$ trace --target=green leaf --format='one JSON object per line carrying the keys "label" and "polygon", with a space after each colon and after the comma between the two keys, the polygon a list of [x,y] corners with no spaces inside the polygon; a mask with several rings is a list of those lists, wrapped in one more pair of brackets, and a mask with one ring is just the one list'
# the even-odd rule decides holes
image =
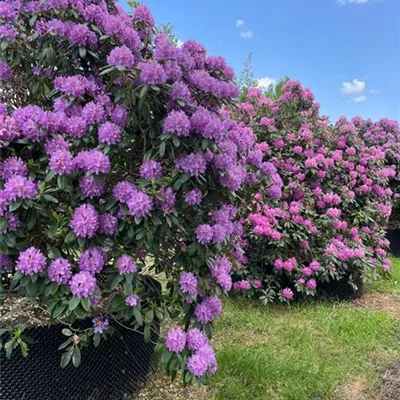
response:
{"label": "green leaf", "polygon": [[143,324],[143,318],[141,312],[136,308],[134,308],[133,313],[136,320],[139,325],[142,326]]}
{"label": "green leaf", "polygon": [[144,331],[144,338],[146,343],[149,343],[151,339],[151,325],[146,325]]}
{"label": "green leaf", "polygon": [[143,100],[147,93],[149,89],[149,86],[148,85],[144,85],[141,90],[139,96],[140,100]]}
{"label": "green leaf", "polygon": [[61,257],[61,253],[57,248],[53,248],[49,250],[48,257],[52,259],[60,258]]}
{"label": "green leaf", "polygon": [[176,180],[173,186],[174,190],[176,191],[180,189],[183,183],[184,183],[190,179],[190,175],[186,174],[184,174]]}
{"label": "green leaf", "polygon": [[72,231],[70,231],[67,235],[64,240],[64,242],[68,244],[71,243],[76,240],[76,236],[74,232]]}
{"label": "green leaf", "polygon": [[147,311],[145,315],[145,323],[147,324],[151,324],[153,322],[154,318],[154,310],[150,309],[152,310]]}
{"label": "green leaf", "polygon": [[65,368],[70,362],[74,351],[74,348],[73,347],[69,347],[71,348],[62,355],[60,364],[61,368]]}
{"label": "green leaf", "polygon": [[101,339],[101,336],[99,334],[95,334],[93,337],[93,343],[95,347],[98,347],[100,343]]}
{"label": "green leaf", "polygon": [[54,311],[53,316],[53,318],[57,318],[58,317],[62,314],[64,313],[66,308],[64,304],[60,304],[62,305],[57,306]]}
{"label": "green leaf", "polygon": [[171,358],[173,354],[168,351],[166,351],[162,354],[161,359],[163,364],[166,365],[168,364],[171,359]]}
{"label": "green leaf", "polygon": [[43,195],[43,196],[45,200],[47,200],[49,202],[58,203],[58,199],[57,199],[54,197],[50,195],[46,194]]}
{"label": "green leaf", "polygon": [[73,333],[70,329],[66,328],[65,328],[63,329],[62,330],[62,334],[66,336],[72,336],[73,334]]}
{"label": "green leaf", "polygon": [[58,350],[62,350],[69,346],[71,343],[71,339],[69,338],[58,347]]}
{"label": "green leaf", "polygon": [[80,47],[79,50],[79,54],[81,58],[85,58],[87,54],[87,49],[84,47]]}
{"label": "green leaf", "polygon": [[160,157],[163,157],[165,153],[166,146],[166,142],[162,142],[159,149],[159,153]]}
{"label": "green leaf", "polygon": [[80,299],[74,296],[70,298],[69,303],[69,307],[68,307],[70,311],[72,311],[76,309],[80,302]]}
{"label": "green leaf", "polygon": [[80,365],[81,361],[81,351],[79,347],[77,345],[74,349],[72,357],[72,361],[74,366],[77,367]]}
{"label": "green leaf", "polygon": [[81,300],[81,302],[82,305],[85,310],[85,311],[89,312],[91,309],[91,305],[89,299],[85,299]]}
{"label": "green leaf", "polygon": [[19,201],[15,201],[11,203],[9,207],[9,211],[11,211],[11,212],[15,211],[21,206],[22,202],[22,200],[17,200]]}
{"label": "green leaf", "polygon": [[30,280],[26,286],[26,292],[28,296],[28,297],[32,298],[36,296],[37,292],[37,286],[35,282],[31,281]]}
{"label": "green leaf", "polygon": [[58,177],[57,175],[57,183],[58,187],[62,190],[66,190],[66,189],[68,185],[68,179],[67,177],[63,175],[59,175]]}
{"label": "green leaf", "polygon": [[13,339],[12,339],[6,343],[4,347],[6,352],[6,356],[9,360],[11,358],[12,350],[13,352],[15,340]]}

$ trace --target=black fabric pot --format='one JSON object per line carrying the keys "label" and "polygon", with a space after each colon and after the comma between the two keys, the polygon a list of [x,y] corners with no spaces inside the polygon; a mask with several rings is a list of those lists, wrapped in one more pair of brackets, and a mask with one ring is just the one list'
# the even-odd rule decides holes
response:
{"label": "black fabric pot", "polygon": [[[57,349],[67,338],[60,333],[64,326],[58,325],[53,325],[46,327],[27,328],[24,333],[36,341],[29,348],[29,354],[27,358],[22,357],[19,350],[15,350],[10,360],[5,357],[4,351],[1,352],[0,367],[0,400],[118,400],[126,398],[126,396],[135,394],[153,371],[156,365],[155,345],[151,343],[145,343],[143,333],[126,329],[114,321],[109,322],[115,329],[114,334],[106,340],[102,340],[97,348],[92,345],[82,349],[82,362],[78,368],[73,367],[72,363],[64,369],[60,369],[60,359],[62,352]],[[158,340],[158,332],[152,332],[152,342]],[[91,323],[90,320],[83,323]]]}
{"label": "black fabric pot", "polygon": [[387,238],[390,242],[390,250],[393,255],[397,257],[400,257],[400,229],[389,229],[391,230],[387,230],[386,235]]}
{"label": "black fabric pot", "polygon": [[[29,355],[25,359],[18,349],[14,350],[10,360],[6,358],[4,350],[0,352],[0,400],[120,400],[125,399],[137,393],[156,368],[158,359],[155,353],[155,343],[159,337],[159,324],[157,329],[152,329],[150,342],[145,344],[143,331],[133,331],[110,319],[110,324],[115,330],[112,336],[102,340],[97,348],[91,343],[87,348],[82,348],[82,357],[81,364],[77,369],[70,363],[65,369],[61,369],[60,362],[62,351],[57,349],[67,338],[61,333],[65,325],[56,325],[32,327],[25,330],[23,334],[35,340],[33,344],[29,345]],[[148,276],[144,278],[148,291],[156,301],[161,295],[161,283]],[[92,326],[91,319],[77,322],[77,328],[87,328]]]}
{"label": "black fabric pot", "polygon": [[364,294],[365,286],[364,282],[361,276],[359,275],[355,277],[353,275],[353,282],[356,286],[356,288],[350,284],[349,280],[349,276],[347,273],[342,279],[328,282],[320,283],[319,287],[324,293],[330,297],[333,297],[339,300],[352,300],[360,298]]}

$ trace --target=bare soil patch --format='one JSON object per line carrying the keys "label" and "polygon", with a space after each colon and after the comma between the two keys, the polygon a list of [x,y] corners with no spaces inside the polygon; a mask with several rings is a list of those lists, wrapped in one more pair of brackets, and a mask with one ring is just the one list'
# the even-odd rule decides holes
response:
{"label": "bare soil patch", "polygon": [[[391,316],[396,318],[400,318],[400,298],[389,294],[366,293],[362,298],[358,299],[353,302],[354,306],[387,312]],[[400,400],[400,393],[399,395],[399,400]]]}

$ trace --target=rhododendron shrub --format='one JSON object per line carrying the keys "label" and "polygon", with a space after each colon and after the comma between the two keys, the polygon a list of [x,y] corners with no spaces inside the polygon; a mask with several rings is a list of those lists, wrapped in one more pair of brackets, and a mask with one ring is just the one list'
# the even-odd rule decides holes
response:
{"label": "rhododendron shrub", "polygon": [[[146,340],[167,312],[185,326],[171,330],[167,335],[162,360],[171,376],[183,371],[185,383],[216,371],[217,363],[209,342],[212,321],[222,312],[220,296],[232,287],[231,273],[244,261],[241,236],[244,230],[237,216],[236,193],[247,185],[261,185],[266,191],[270,184],[270,174],[254,161],[255,136],[240,122],[235,122],[219,108],[239,94],[232,81],[233,71],[221,57],[207,56],[205,48],[192,40],[177,49],[165,35],[153,33],[154,21],[148,9],[140,4],[130,15],[110,1],[53,0],[0,2],[0,76],[4,103],[0,109],[0,140],[1,152],[0,177],[1,267],[3,288],[30,297],[36,297],[53,318],[60,321],[93,318],[93,328],[84,332],[65,331],[70,336],[64,346],[63,367],[91,338],[96,343],[111,330],[110,318],[144,332]],[[145,274],[162,274],[168,281],[167,292],[160,294]]]}
{"label": "rhododendron shrub", "polygon": [[392,213],[389,220],[389,227],[397,229],[400,227],[400,129],[398,121],[392,121],[387,119],[383,119],[375,123],[370,120],[365,120],[356,117],[353,120],[367,145],[372,146],[377,146],[386,153],[386,162],[388,166],[396,169],[390,182],[390,187],[394,193]]}
{"label": "rhododendron shrub", "polygon": [[385,153],[380,146],[367,146],[361,138],[356,124],[341,118],[335,125],[331,125],[326,118],[319,115],[319,105],[315,103],[311,91],[302,88],[298,82],[288,81],[283,86],[281,96],[275,101],[266,97],[257,89],[249,90],[247,102],[238,105],[238,118],[250,126],[258,139],[257,147],[262,150],[264,157],[269,160],[263,167],[279,174],[283,180],[282,199],[277,202],[271,201],[271,187],[265,193],[261,190],[246,204],[248,211],[248,235],[250,242],[248,249],[249,262],[247,267],[237,272],[233,289],[248,296],[259,295],[266,301],[278,298],[289,301],[297,295],[314,295],[318,290],[320,284],[345,279],[354,285],[359,277],[376,277],[390,269],[390,261],[387,257],[387,243],[383,230],[391,211],[392,190],[387,186],[395,170],[385,164]]}

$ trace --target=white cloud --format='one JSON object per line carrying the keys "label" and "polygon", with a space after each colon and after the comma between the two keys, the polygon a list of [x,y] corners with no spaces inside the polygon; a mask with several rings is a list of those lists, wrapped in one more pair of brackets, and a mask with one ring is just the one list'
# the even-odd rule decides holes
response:
{"label": "white cloud", "polygon": [[351,98],[351,101],[355,103],[359,103],[364,101],[366,100],[366,96],[362,95],[360,96],[358,96]]}
{"label": "white cloud", "polygon": [[346,96],[354,96],[359,95],[363,93],[366,87],[366,83],[364,81],[356,79],[354,79],[350,82],[348,81],[342,82],[342,84],[341,93]]}
{"label": "white cloud", "polygon": [[349,4],[364,4],[371,3],[375,0],[337,0],[337,3],[342,5]]}
{"label": "white cloud", "polygon": [[182,40],[178,38],[177,41],[177,45],[176,43],[177,48],[181,48],[183,46],[184,42],[183,40],[182,42]]}
{"label": "white cloud", "polygon": [[244,20],[237,20],[236,23],[236,27],[240,27],[245,25],[245,24]]}
{"label": "white cloud", "polygon": [[276,85],[277,81],[276,79],[269,77],[265,77],[257,80],[257,86],[260,88],[268,89],[271,85]]}
{"label": "white cloud", "polygon": [[247,32],[242,32],[240,33],[240,37],[244,39],[252,39],[253,37],[254,36],[252,31],[245,31]]}
{"label": "white cloud", "polygon": [[372,89],[370,91],[371,94],[377,94],[380,92],[378,91],[380,90]]}

